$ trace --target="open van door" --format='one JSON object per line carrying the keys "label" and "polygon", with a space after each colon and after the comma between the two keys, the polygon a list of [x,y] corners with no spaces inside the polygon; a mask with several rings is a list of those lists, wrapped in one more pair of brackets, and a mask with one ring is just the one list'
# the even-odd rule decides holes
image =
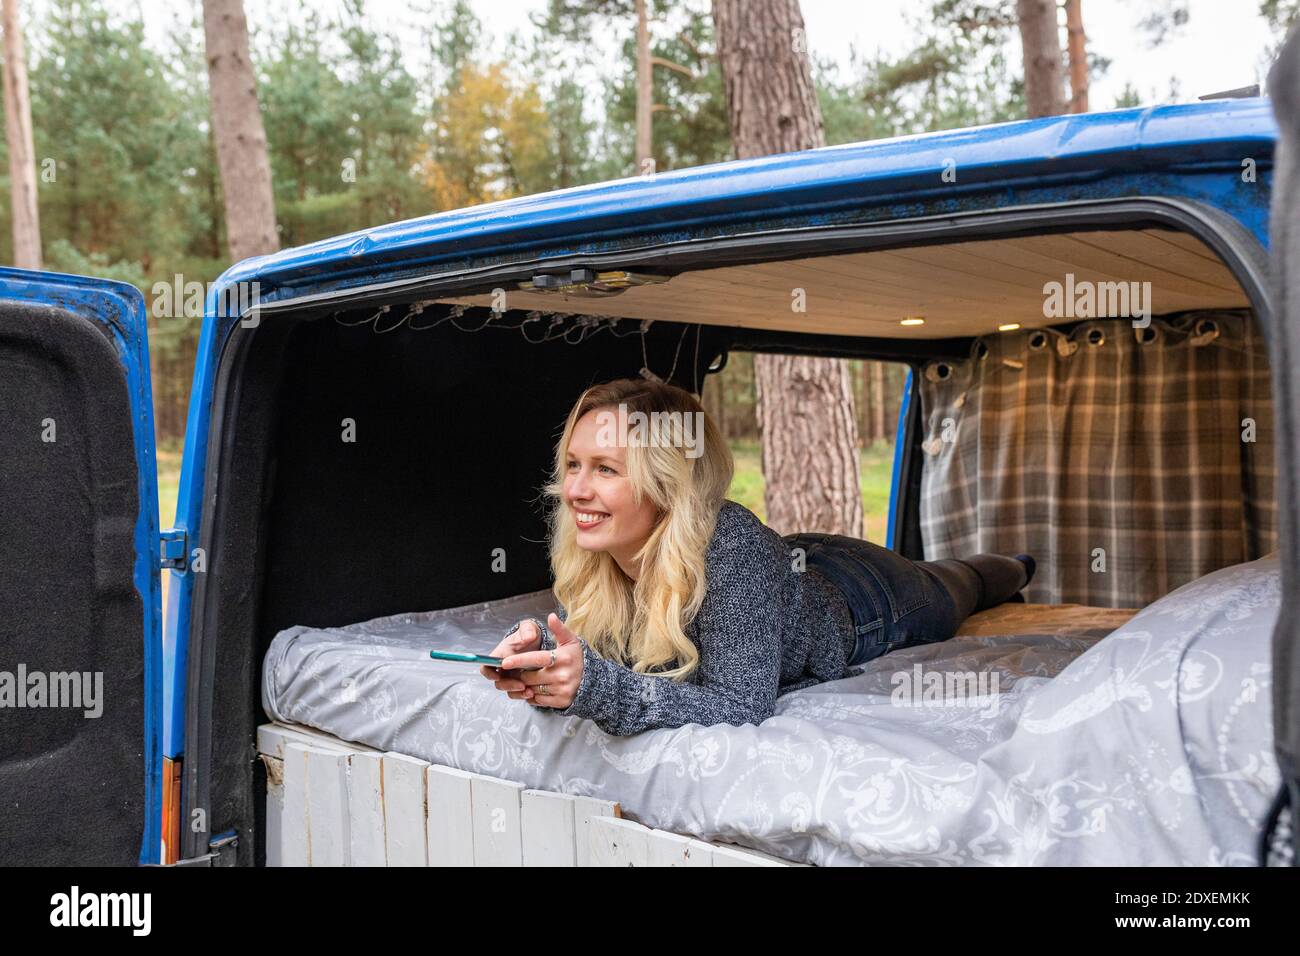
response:
{"label": "open van door", "polygon": [[161,800],[161,667],[157,480],[145,304],[140,290],[119,282],[0,268],[0,864],[131,865],[159,860]]}
{"label": "open van door", "polygon": [[[1269,827],[1275,829],[1279,812],[1288,805],[1291,816],[1291,860],[1298,863],[1296,813],[1300,806],[1300,374],[1296,374],[1300,363],[1300,30],[1293,30],[1269,76],[1269,88],[1279,128],[1271,204],[1271,244],[1275,305],[1270,336],[1273,367],[1278,370],[1274,392],[1279,430],[1277,437],[1277,464],[1282,576],[1282,604],[1273,643],[1273,706],[1275,749],[1283,784]],[[1266,857],[1273,842],[1267,832],[1261,849]]]}

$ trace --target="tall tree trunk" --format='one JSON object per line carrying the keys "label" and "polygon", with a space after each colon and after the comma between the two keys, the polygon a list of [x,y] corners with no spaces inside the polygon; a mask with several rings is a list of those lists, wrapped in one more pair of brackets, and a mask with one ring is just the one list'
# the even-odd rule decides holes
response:
{"label": "tall tree trunk", "polygon": [[[849,370],[844,360],[760,354],[753,356],[768,525],[783,534],[808,530],[862,537],[864,531],[857,451],[857,428]],[[712,7],[734,151],[739,159],[816,148],[826,144],[804,39],[804,24],[798,0],[713,0]],[[806,289],[806,297],[815,304],[818,289]]]}
{"label": "tall tree trunk", "polygon": [[12,223],[14,264],[20,268],[42,270],[43,264],[37,196],[37,185],[30,101],[23,37],[20,19],[19,0],[3,0],[4,66],[3,82],[5,103],[6,133],[11,183]]}
{"label": "tall tree trunk", "polygon": [[652,137],[653,88],[652,83],[652,65],[646,4],[647,0],[635,0],[635,10],[637,19],[636,36],[636,53],[637,87],[635,124],[636,128],[636,174],[647,172],[646,159],[653,159]]}
{"label": "tall tree trunk", "polygon": [[871,412],[868,374],[865,367],[868,363],[864,360],[849,360],[849,373],[856,408],[859,415],[858,429],[859,433],[859,446],[861,447],[870,434],[870,418]]}
{"label": "tall tree trunk", "polygon": [[242,0],[203,0],[205,38],[214,134],[223,189],[227,242],[232,260],[236,262],[248,257],[273,252],[279,249],[267,142],[257,97],[255,77],[250,57],[247,26]]}
{"label": "tall tree trunk", "polygon": [[884,378],[885,372],[883,364],[877,361],[869,361],[866,366],[869,371],[869,380],[871,392],[871,403],[873,415],[870,437],[872,443],[885,440],[886,436],[886,411],[884,389]]}
{"label": "tall tree trunk", "polygon": [[887,382],[886,439],[892,444],[896,443],[898,418],[902,402],[907,373],[906,368],[892,363],[887,373]]}
{"label": "tall tree trunk", "polygon": [[724,437],[728,437],[722,379],[720,373],[706,376],[701,387],[701,397],[702,405],[707,414],[713,419]]}
{"label": "tall tree trunk", "polygon": [[[211,224],[208,237],[211,258],[219,258],[221,254],[222,219],[218,209],[220,200],[219,191],[219,171],[211,170],[211,174],[208,179],[208,207],[211,218]],[[208,154],[210,159],[216,156],[215,140],[211,123],[209,123],[208,134]]]}
{"label": "tall tree trunk", "polygon": [[1017,12],[1021,37],[1025,79],[1025,93],[1029,118],[1057,115],[1065,112],[1063,88],[1063,68],[1058,25],[1056,0],[1017,0]]}
{"label": "tall tree trunk", "polygon": [[1064,0],[1067,20],[1069,69],[1071,94],[1070,113],[1085,113],[1089,111],[1088,97],[1089,91],[1089,71],[1086,52],[1086,37],[1082,18],[1081,5],[1082,0]]}

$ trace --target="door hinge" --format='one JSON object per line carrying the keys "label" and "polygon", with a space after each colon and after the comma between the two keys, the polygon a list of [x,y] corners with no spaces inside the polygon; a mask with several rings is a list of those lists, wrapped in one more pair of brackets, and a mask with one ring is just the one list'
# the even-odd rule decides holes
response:
{"label": "door hinge", "polygon": [[160,535],[160,566],[165,569],[184,571],[188,569],[188,549],[187,532],[183,529],[172,528],[162,531]]}
{"label": "door hinge", "polygon": [[179,867],[184,866],[230,867],[236,866],[238,839],[237,831],[231,830],[211,838],[209,842],[209,852],[197,857],[182,859],[171,865]]}

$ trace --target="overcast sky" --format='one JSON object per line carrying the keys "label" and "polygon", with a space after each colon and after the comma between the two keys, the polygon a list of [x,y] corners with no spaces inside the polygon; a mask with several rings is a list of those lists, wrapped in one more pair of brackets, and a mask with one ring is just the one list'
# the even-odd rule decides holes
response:
{"label": "overcast sky", "polygon": [[[1090,51],[1112,59],[1108,75],[1093,82],[1091,108],[1110,109],[1126,83],[1133,83],[1146,102],[1190,101],[1203,94],[1263,81],[1266,50],[1274,38],[1258,12],[1258,0],[1189,0],[1189,23],[1159,48],[1150,50],[1136,24],[1144,13],[1168,0],[1083,0],[1083,12]],[[928,4],[926,0],[801,0],[811,53],[848,66],[853,47],[863,54],[901,55],[910,48]],[[416,27],[439,0],[368,0],[378,26],[398,33],[408,47],[413,69],[420,69],[425,56]],[[510,30],[530,30],[528,15],[544,8],[545,0],[471,0],[494,47],[500,51]],[[152,39],[166,43],[170,26],[178,16],[187,16],[193,0],[117,0],[122,6],[144,10]],[[296,7],[296,0],[245,0],[251,28],[274,23]],[[592,41],[611,56],[631,27],[630,22],[613,25],[607,34]],[[323,10],[338,10],[339,0],[315,0]]]}

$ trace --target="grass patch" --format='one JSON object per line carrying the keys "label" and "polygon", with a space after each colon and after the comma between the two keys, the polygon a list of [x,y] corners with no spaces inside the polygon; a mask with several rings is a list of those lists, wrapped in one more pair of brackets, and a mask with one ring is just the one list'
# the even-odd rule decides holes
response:
{"label": "grass patch", "polygon": [[159,485],[158,491],[160,528],[167,529],[174,525],[177,504],[182,453],[181,445],[171,448],[157,448],[158,477]]}

